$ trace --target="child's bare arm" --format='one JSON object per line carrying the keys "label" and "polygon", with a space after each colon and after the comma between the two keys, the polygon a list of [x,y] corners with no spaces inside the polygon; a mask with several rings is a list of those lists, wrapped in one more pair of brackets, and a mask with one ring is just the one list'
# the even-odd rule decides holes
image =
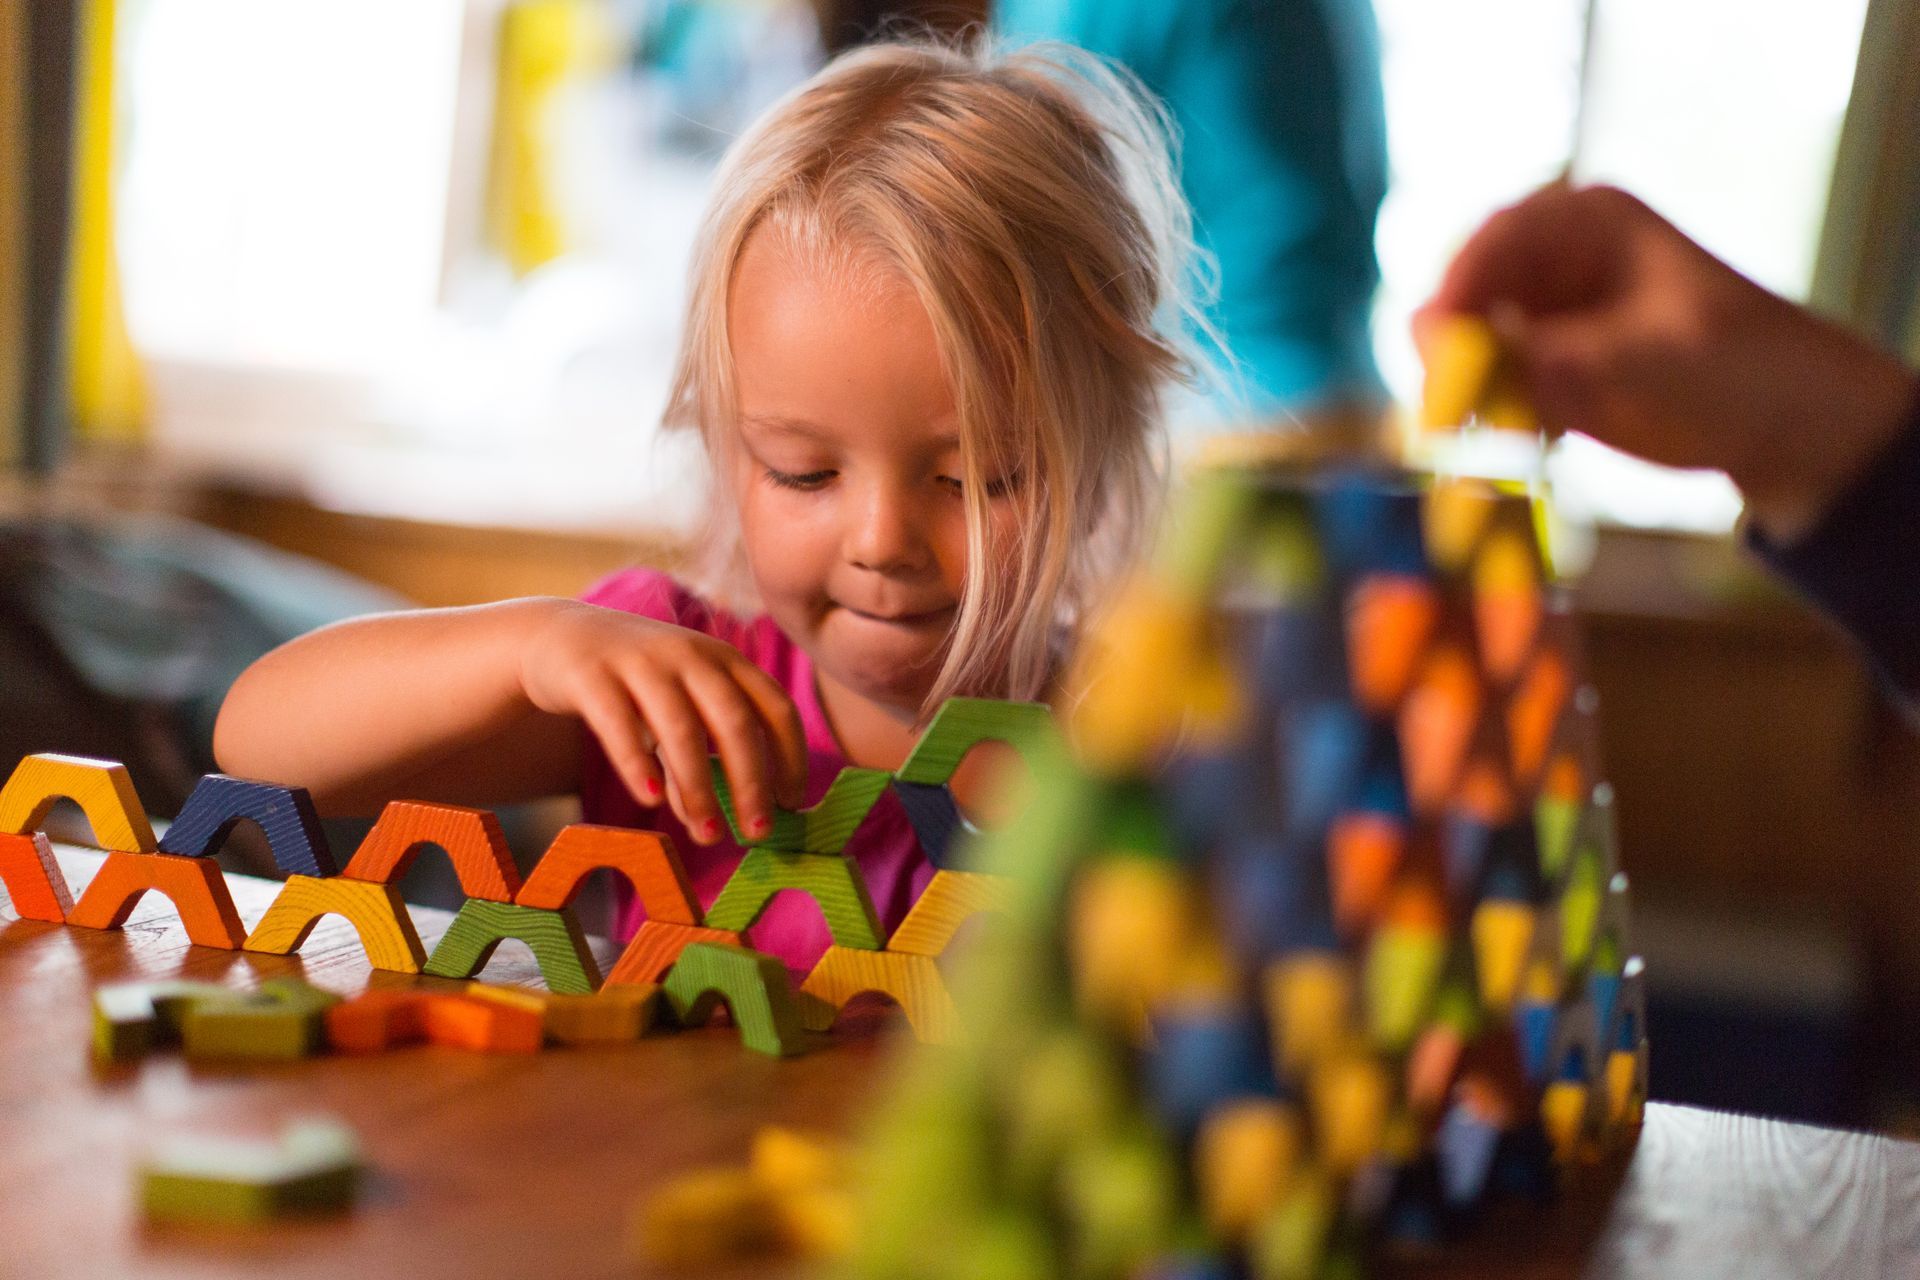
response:
{"label": "child's bare arm", "polygon": [[591,725],[629,789],[649,806],[668,798],[698,839],[718,838],[718,810],[707,775],[708,744],[716,744],[740,801],[743,822],[767,821],[775,798],[797,805],[805,777],[805,741],[790,701],[772,680],[723,643],[671,625],[562,599],[525,599],[483,606],[379,615],[329,626],[283,646],[254,663],[229,692],[215,730],[215,756],[229,772],[308,787],[324,813],[365,813],[396,796],[490,805],[578,789],[581,721]]}

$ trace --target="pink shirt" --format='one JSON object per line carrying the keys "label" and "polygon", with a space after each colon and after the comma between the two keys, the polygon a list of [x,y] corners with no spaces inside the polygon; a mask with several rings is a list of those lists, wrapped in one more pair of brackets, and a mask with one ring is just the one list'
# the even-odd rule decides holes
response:
{"label": "pink shirt", "polygon": [[[663,572],[632,567],[600,581],[581,598],[586,602],[685,627],[728,643],[774,678],[793,699],[804,728],[809,759],[805,805],[815,804],[848,761],[835,738],[820,701],[811,660],[765,615],[746,620],[703,602]],[[585,822],[645,828],[662,832],[675,842],[703,908],[711,904],[744,855],[744,849],[727,838],[709,848],[697,845],[667,805],[645,809],[627,791],[591,731],[586,734],[580,794]],[[862,874],[885,933],[897,925],[932,874],[898,798],[887,789],[844,848]],[[781,958],[791,969],[808,970],[831,942],[818,906],[802,893],[790,891],[778,894],[746,938],[754,948]],[[616,932],[623,938],[631,936],[645,916],[629,885],[616,883]]]}

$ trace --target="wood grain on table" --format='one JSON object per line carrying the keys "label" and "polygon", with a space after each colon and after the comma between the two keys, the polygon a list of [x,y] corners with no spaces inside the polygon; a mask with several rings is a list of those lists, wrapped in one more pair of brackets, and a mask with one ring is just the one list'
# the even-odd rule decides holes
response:
{"label": "wood grain on table", "polygon": [[[887,1036],[857,1031],[804,1058],[777,1060],[743,1050],[729,1027],[652,1037],[630,1046],[495,1056],[424,1047],[367,1057],[323,1057],[287,1065],[201,1068],[169,1054],[102,1075],[88,1065],[90,989],[106,981],[183,976],[246,985],[289,974],[347,994],[374,982],[459,987],[433,978],[372,975],[347,924],[325,919],[299,956],[278,957],[192,948],[164,900],[150,894],[121,933],[0,919],[0,1277],[351,1277],[634,1276],[625,1237],[631,1207],[666,1180],[692,1167],[741,1161],[753,1131],[768,1122],[849,1131],[881,1086]],[[1489,1217],[1470,1239],[1431,1259],[1387,1262],[1382,1276],[1416,1280],[1920,1280],[1920,1145],[1654,1104],[1639,1147],[1622,1172],[1592,1177],[1545,1213],[1510,1207]],[[358,1129],[375,1173],[363,1206],[348,1218],[251,1230],[142,1229],[133,1210],[133,1167],[146,1140],[164,1131],[265,1129],[315,1111],[338,1115]],[[508,943],[484,973],[489,980],[538,983],[531,955]],[[257,921],[279,886],[231,874],[235,902],[248,925]],[[61,851],[76,894],[100,862],[98,854]],[[429,947],[450,922],[450,913],[417,907],[413,917]]]}

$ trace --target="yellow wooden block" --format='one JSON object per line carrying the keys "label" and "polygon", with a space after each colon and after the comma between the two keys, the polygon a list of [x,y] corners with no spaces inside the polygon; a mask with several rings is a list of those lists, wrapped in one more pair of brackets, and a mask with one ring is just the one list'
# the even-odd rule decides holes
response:
{"label": "yellow wooden block", "polygon": [[1308,1093],[1318,1144],[1319,1162],[1337,1177],[1345,1177],[1380,1151],[1387,1124],[1391,1084],[1384,1065],[1371,1057],[1354,1055],[1334,1058],[1318,1065],[1309,1076]]}
{"label": "yellow wooden block", "polygon": [[1234,1241],[1245,1237],[1287,1195],[1300,1162],[1303,1142],[1301,1119],[1294,1107],[1273,1099],[1249,1099],[1223,1104],[1207,1114],[1198,1133],[1193,1152],[1195,1179],[1206,1221],[1215,1232]]}
{"label": "yellow wooden block", "polygon": [[633,1224],[633,1245],[637,1260],[664,1269],[696,1270],[779,1253],[786,1237],[776,1196],[744,1169],[712,1169],[693,1172],[677,1178],[640,1207]]}
{"label": "yellow wooden block", "polygon": [[801,986],[801,1021],[808,1029],[820,1031],[830,1028],[839,1011],[854,997],[870,992],[886,995],[899,1006],[918,1040],[928,1043],[953,1043],[961,1037],[961,1025],[938,966],[927,956],[830,946]]}
{"label": "yellow wooden block", "polygon": [[937,870],[887,942],[886,950],[925,956],[940,956],[964,922],[981,913],[1007,910],[1011,900],[1010,883],[1007,878],[979,873]]}
{"label": "yellow wooden block", "polygon": [[1290,1072],[1298,1074],[1350,1045],[1355,1037],[1356,977],[1350,962],[1333,952],[1298,953],[1270,963],[1262,981],[1274,1043],[1273,1056]]}
{"label": "yellow wooden block", "polygon": [[1510,1008],[1516,996],[1533,940],[1536,910],[1525,902],[1487,899],[1474,910],[1470,926],[1478,975],[1480,998],[1491,1010],[1504,1010]]}
{"label": "yellow wooden block", "polygon": [[1574,1081],[1557,1081],[1548,1085],[1542,1096],[1540,1113],[1543,1126],[1558,1161],[1564,1164],[1572,1161],[1580,1149],[1591,1104],[1590,1090],[1586,1084]]}
{"label": "yellow wooden block", "polygon": [[1082,872],[1071,891],[1068,944],[1074,995],[1083,1013],[1130,1030],[1137,1027],[1145,1012],[1183,985],[1197,941],[1194,890],[1180,865],[1144,857],[1114,856],[1097,861]]}
{"label": "yellow wooden block", "polygon": [[1443,572],[1458,572],[1467,566],[1495,508],[1502,500],[1499,494],[1483,481],[1473,480],[1441,479],[1436,481],[1424,498],[1422,510],[1424,538],[1429,557]]}
{"label": "yellow wooden block", "polygon": [[816,1260],[837,1258],[849,1253],[857,1240],[860,1220],[859,1205],[853,1192],[847,1188],[821,1187],[782,1195],[775,1202],[781,1237],[788,1251],[799,1258]]}
{"label": "yellow wooden block", "polygon": [[844,1143],[822,1135],[807,1133],[781,1126],[765,1126],[755,1133],[750,1149],[749,1169],[761,1184],[781,1195],[850,1185],[852,1179],[851,1159]]}
{"label": "yellow wooden block", "polygon": [[0,791],[0,832],[27,835],[38,829],[58,799],[68,798],[81,807],[100,846],[111,851],[147,853],[157,848],[150,822],[124,765],[112,761],[48,753],[24,756]]}
{"label": "yellow wooden block", "polygon": [[[1198,599],[1182,599],[1158,581],[1142,577],[1123,590],[1083,651],[1071,683],[1078,695],[1066,726],[1084,764],[1099,773],[1118,773],[1143,766],[1159,748],[1184,730],[1199,742],[1211,740],[1237,722],[1241,703],[1236,682],[1226,668]],[[1120,637],[1124,643],[1105,642],[1102,637]]]}
{"label": "yellow wooden block", "polygon": [[322,915],[339,914],[354,925],[370,963],[377,968],[409,973],[420,973],[426,961],[425,951],[396,885],[334,877],[322,879],[292,875],[246,941],[245,950],[286,955],[302,946]]}
{"label": "yellow wooden block", "polygon": [[1479,411],[1500,361],[1500,345],[1491,327],[1480,317],[1462,314],[1444,317],[1435,323],[1423,352],[1425,371],[1421,416],[1422,425],[1431,430],[1445,430],[1462,426]]}
{"label": "yellow wooden block", "polygon": [[1606,1082],[1609,1125],[1636,1128],[1642,1123],[1646,1092],[1645,1051],[1644,1045],[1638,1050],[1617,1050],[1609,1055],[1606,1066]]}

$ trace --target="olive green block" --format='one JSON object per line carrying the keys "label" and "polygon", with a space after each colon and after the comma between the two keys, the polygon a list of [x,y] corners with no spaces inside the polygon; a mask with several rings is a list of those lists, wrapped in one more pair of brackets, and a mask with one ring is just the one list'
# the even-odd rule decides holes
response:
{"label": "olive green block", "polygon": [[600,985],[601,973],[573,909],[551,910],[480,899],[468,899],[435,947],[423,971],[429,975],[468,979],[485,966],[500,942],[512,937],[529,945],[548,989],[561,994],[588,994]]}
{"label": "olive green block", "polygon": [[839,854],[893,778],[885,771],[853,767],[843,768],[820,801],[807,810],[774,809],[772,828],[764,837],[750,838],[740,828],[730,787],[719,758],[709,758],[714,789],[725,818],[736,842],[746,847],[766,847],[823,854]]}
{"label": "olive green block", "polygon": [[705,915],[709,928],[740,931],[752,926],[778,892],[795,888],[808,894],[819,905],[835,945],[857,949],[881,950],[884,942],[875,910],[856,864],[842,855],[784,852],[763,848],[750,849]]}
{"label": "olive green block", "polygon": [[779,959],[741,946],[704,942],[687,945],[660,987],[678,1023],[684,1026],[704,1026],[720,1003],[725,1003],[746,1047],[773,1056],[791,1056],[805,1051],[811,1039],[802,1024],[786,968]]}

